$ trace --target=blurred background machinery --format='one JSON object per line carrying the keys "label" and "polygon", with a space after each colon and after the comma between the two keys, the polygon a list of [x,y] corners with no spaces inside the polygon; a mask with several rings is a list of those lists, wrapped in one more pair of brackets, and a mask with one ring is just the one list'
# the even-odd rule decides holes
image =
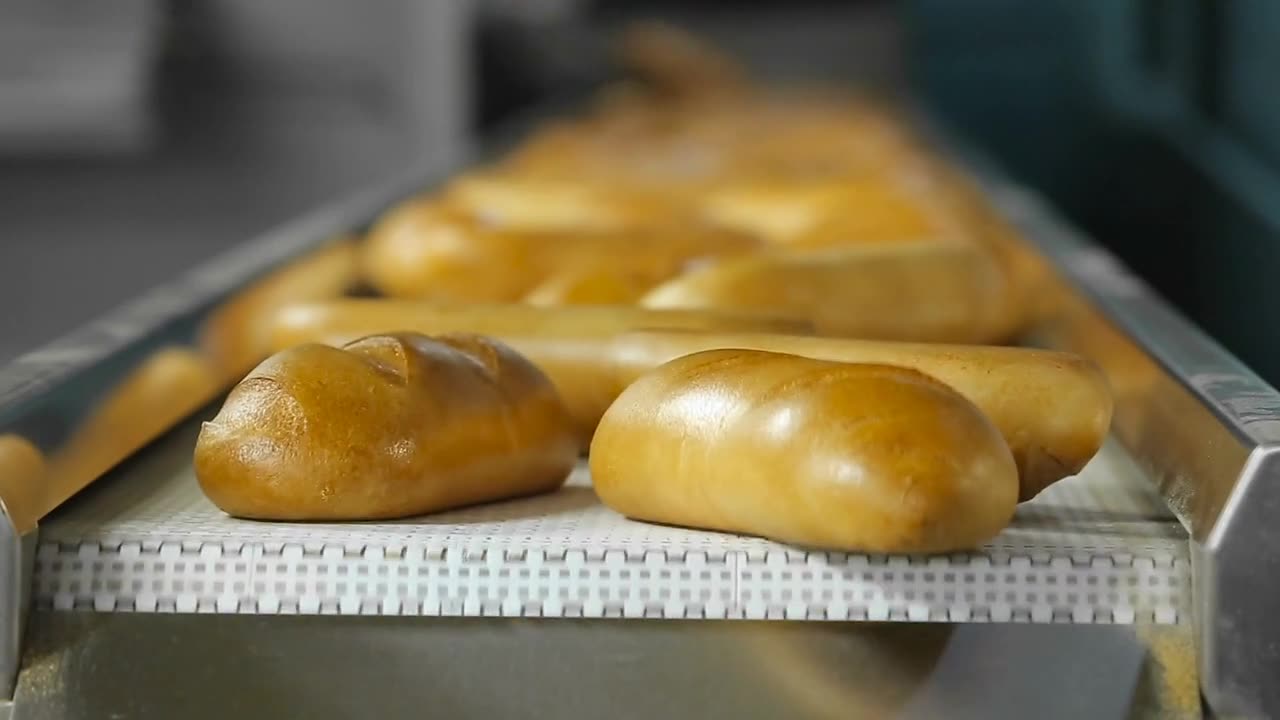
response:
{"label": "blurred background machinery", "polygon": [[1280,99],[1274,74],[1280,69],[1280,3],[1260,0],[1203,3],[1192,0],[1056,0],[1052,2],[909,0],[903,4],[902,22],[910,29],[913,85],[937,113],[997,155],[1012,172],[1053,199],[1074,221],[1111,248],[1187,314],[1273,383],[1280,381],[1280,338],[1265,322],[1280,309],[1280,295],[1271,289],[1280,269]]}
{"label": "blurred background machinery", "polygon": [[1280,382],[1280,341],[1264,325],[1280,303],[1269,282],[1280,269],[1280,101],[1272,75],[1280,65],[1280,6],[1270,0],[1044,0],[785,2],[594,0],[392,0],[377,3],[217,0],[196,3],[138,0],[104,5],[83,0],[0,1],[0,308],[0,361],[53,337],[182,269],[287,217],[411,165],[450,161],[472,139],[530,105],[588,90],[609,73],[608,39],[629,18],[665,17],[709,36],[766,78],[835,78],[876,92],[905,95],[979,144],[1134,267],[1160,291],[1272,382]]}

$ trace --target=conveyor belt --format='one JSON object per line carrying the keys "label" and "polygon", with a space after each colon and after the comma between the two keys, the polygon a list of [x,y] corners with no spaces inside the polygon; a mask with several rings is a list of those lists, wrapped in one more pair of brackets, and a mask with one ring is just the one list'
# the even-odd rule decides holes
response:
{"label": "conveyor belt", "polygon": [[339,524],[260,523],[228,518],[209,503],[196,486],[189,460],[196,429],[193,424],[174,432],[57,513],[42,528],[35,569],[35,602],[42,607],[106,611],[406,615],[519,615],[573,617],[670,617],[889,620],[976,622],[1176,623],[1189,621],[1190,568],[1186,533],[1118,446],[1108,445],[1083,474],[1057,485],[1019,509],[1015,524],[979,552],[930,557],[862,555],[808,551],[751,538],[631,522],[598,504],[584,466],[559,493],[398,522]]}

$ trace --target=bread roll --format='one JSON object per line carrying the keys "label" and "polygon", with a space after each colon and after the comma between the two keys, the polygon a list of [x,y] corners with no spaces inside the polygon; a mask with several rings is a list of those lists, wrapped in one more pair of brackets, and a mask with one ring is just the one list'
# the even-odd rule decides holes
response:
{"label": "bread roll", "polygon": [[604,415],[591,445],[590,464],[595,490],[606,505],[634,519],[760,536],[784,542],[850,552],[930,553],[970,549],[999,533],[1012,518],[1019,490],[1014,460],[996,428],[977,408],[947,386],[918,372],[889,366],[846,364],[750,350],[715,350],[681,357],[644,376],[628,387]]}
{"label": "bread roll", "polygon": [[802,252],[772,252],[727,260],[673,279],[649,292],[640,303],[648,308],[690,308],[776,312],[811,321],[820,335],[926,342],[983,343],[1006,340],[1017,325],[1017,308],[1011,306],[1008,282],[997,262],[979,247],[951,242],[919,242],[915,243],[861,245]]}
{"label": "bread roll", "polygon": [[203,426],[195,450],[195,474],[206,495],[225,512],[239,517],[282,520],[360,520],[402,517],[553,490],[563,482],[575,463],[578,449],[570,420],[551,383],[534,366],[505,345],[477,336],[446,336],[433,339],[410,333],[367,337],[339,349],[310,343],[276,354],[257,367],[231,393],[219,414]]}
{"label": "bread roll", "polygon": [[387,295],[400,298],[476,302],[513,302],[531,293],[545,302],[572,294],[558,288],[578,286],[581,277],[599,277],[606,270],[635,277],[638,287],[629,300],[699,259],[725,257],[755,249],[757,242],[744,234],[687,224],[676,227],[637,228],[626,231],[567,230],[558,232],[521,230],[483,224],[431,200],[414,200],[389,213],[371,231],[362,251],[362,266],[371,284]]}
{"label": "bread roll", "polygon": [[455,209],[431,199],[414,199],[390,211],[372,227],[361,251],[361,266],[368,282],[384,294],[394,297],[460,301],[480,301],[501,302],[517,300],[539,283],[546,271],[545,260],[540,254],[547,245],[548,238],[504,228],[486,226]]}
{"label": "bread roll", "polygon": [[803,332],[808,326],[802,321],[719,312],[671,310],[647,310],[633,307],[591,306],[544,308],[525,305],[445,305],[407,301],[346,299],[326,303],[302,304],[287,309],[274,317],[273,345],[277,351],[306,342],[324,342],[335,346],[371,334],[406,331],[428,334],[471,332],[495,336],[529,358],[552,379],[577,424],[584,449],[601,415],[621,390],[612,367],[601,361],[600,344],[624,332],[643,329],[698,329],[732,331]]}
{"label": "bread roll", "polygon": [[756,333],[709,333],[646,331],[619,336],[600,354],[617,368],[619,387],[624,387],[655,367],[678,357],[712,349],[745,349],[788,353],[818,359],[855,363],[875,363],[915,369],[948,385],[980,408],[1002,433],[1019,469],[1020,501],[1029,500],[1053,482],[1079,472],[1101,447],[1109,430],[1114,404],[1108,384],[1099,367],[1077,354],[1026,348],[899,343]]}
{"label": "bread roll", "polygon": [[270,354],[268,333],[270,317],[276,309],[287,303],[320,300],[340,296],[357,282],[358,274],[356,247],[348,238],[329,244],[266,276],[213,311],[203,324],[199,334],[198,344],[203,352],[209,357],[228,386]]}

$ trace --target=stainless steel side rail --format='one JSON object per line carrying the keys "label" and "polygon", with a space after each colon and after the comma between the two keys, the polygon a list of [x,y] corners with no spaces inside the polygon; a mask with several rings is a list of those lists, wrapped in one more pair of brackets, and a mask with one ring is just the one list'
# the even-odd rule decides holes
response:
{"label": "stainless steel side rail", "polygon": [[1225,716],[1272,717],[1280,714],[1280,620],[1275,611],[1280,604],[1280,508],[1280,394],[1179,313],[1119,261],[1065,221],[1042,200],[1008,181],[983,157],[940,134],[984,188],[990,201],[1049,259],[1063,279],[1082,296],[1083,307],[1052,320],[1042,336],[1051,344],[1083,352],[1101,363],[1118,391],[1114,432],[1152,478],[1192,536],[1201,688],[1214,713]]}

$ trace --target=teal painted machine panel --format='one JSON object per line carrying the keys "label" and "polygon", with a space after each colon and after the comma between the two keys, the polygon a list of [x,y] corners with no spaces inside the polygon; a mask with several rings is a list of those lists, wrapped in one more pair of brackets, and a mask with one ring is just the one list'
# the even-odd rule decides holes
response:
{"label": "teal painted machine panel", "polygon": [[1280,42],[1280,2],[1265,0],[1202,2],[1195,0],[905,0],[902,5],[910,46],[911,73],[915,90],[931,109],[994,154],[1017,176],[1044,193],[1103,243],[1108,245],[1191,317],[1274,384],[1280,382],[1280,334],[1269,326],[1280,311],[1280,293],[1273,289],[1280,274]]}

